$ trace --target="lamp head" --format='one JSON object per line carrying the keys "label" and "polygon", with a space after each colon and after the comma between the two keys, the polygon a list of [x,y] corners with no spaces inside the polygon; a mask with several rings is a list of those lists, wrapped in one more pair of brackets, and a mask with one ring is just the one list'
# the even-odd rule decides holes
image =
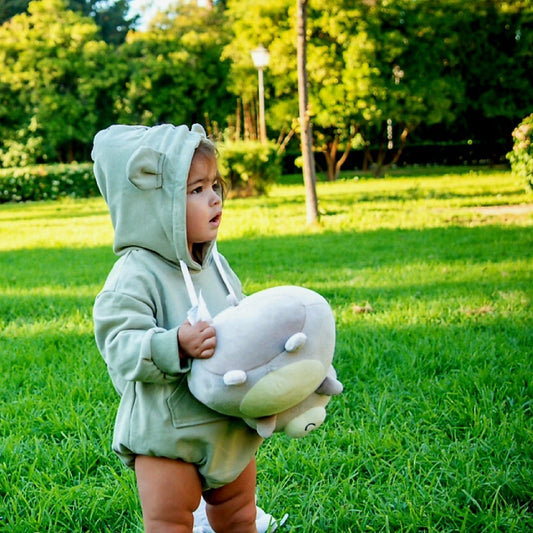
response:
{"label": "lamp head", "polygon": [[270,54],[266,48],[262,45],[259,45],[257,48],[251,51],[251,54],[254,65],[258,70],[264,68],[269,65]]}

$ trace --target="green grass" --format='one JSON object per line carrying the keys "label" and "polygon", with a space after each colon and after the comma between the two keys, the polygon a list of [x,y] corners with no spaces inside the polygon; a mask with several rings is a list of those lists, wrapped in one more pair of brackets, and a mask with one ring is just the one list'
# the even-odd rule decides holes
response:
{"label": "green grass", "polygon": [[[238,199],[227,202],[219,246],[241,278],[248,293],[279,284],[303,284],[327,296],[335,312],[338,336],[335,363],[346,392],[331,401],[325,426],[303,440],[291,440],[280,434],[268,440],[259,452],[258,505],[277,517],[290,513],[284,531],[341,533],[365,531],[446,532],[533,532],[533,278],[533,211],[488,207],[533,203],[507,171],[443,172],[403,174],[381,180],[347,177],[342,182],[318,184],[322,224],[306,231],[303,187],[293,183],[276,186],[267,198]],[[91,305],[113,262],[111,229],[102,200],[0,205],[0,532],[134,532],[142,530],[133,474],[121,466],[109,448],[117,399],[92,338]]]}

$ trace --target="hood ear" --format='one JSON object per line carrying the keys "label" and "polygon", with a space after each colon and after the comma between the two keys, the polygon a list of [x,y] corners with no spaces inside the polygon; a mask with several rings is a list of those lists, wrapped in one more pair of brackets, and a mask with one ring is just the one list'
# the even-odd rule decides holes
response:
{"label": "hood ear", "polygon": [[126,173],[129,181],[136,187],[141,190],[150,190],[162,188],[163,174],[163,165],[165,158],[165,154],[146,146],[140,146],[132,155],[128,161],[126,168]]}
{"label": "hood ear", "polygon": [[198,133],[205,137],[206,137],[206,133],[205,130],[202,125],[198,124],[199,123],[194,123],[191,128],[191,132]]}

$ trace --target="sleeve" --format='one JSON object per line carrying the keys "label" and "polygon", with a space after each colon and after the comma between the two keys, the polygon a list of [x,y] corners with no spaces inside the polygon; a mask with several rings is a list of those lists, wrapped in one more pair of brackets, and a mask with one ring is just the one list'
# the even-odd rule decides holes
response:
{"label": "sleeve", "polygon": [[153,310],[148,302],[119,292],[104,291],[96,299],[93,311],[96,343],[106,363],[115,387],[121,391],[124,381],[139,381],[155,383],[174,381],[183,373],[190,369],[190,361],[182,368],[178,354],[177,327],[167,330],[157,326]]}

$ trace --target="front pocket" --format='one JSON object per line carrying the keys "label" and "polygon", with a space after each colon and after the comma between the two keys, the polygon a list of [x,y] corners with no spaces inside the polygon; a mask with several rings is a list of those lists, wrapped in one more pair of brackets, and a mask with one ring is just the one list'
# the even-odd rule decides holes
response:
{"label": "front pocket", "polygon": [[179,383],[174,391],[166,401],[170,411],[173,425],[176,429],[197,425],[209,423],[227,418],[227,416],[212,410],[200,402],[189,392],[186,375]]}

